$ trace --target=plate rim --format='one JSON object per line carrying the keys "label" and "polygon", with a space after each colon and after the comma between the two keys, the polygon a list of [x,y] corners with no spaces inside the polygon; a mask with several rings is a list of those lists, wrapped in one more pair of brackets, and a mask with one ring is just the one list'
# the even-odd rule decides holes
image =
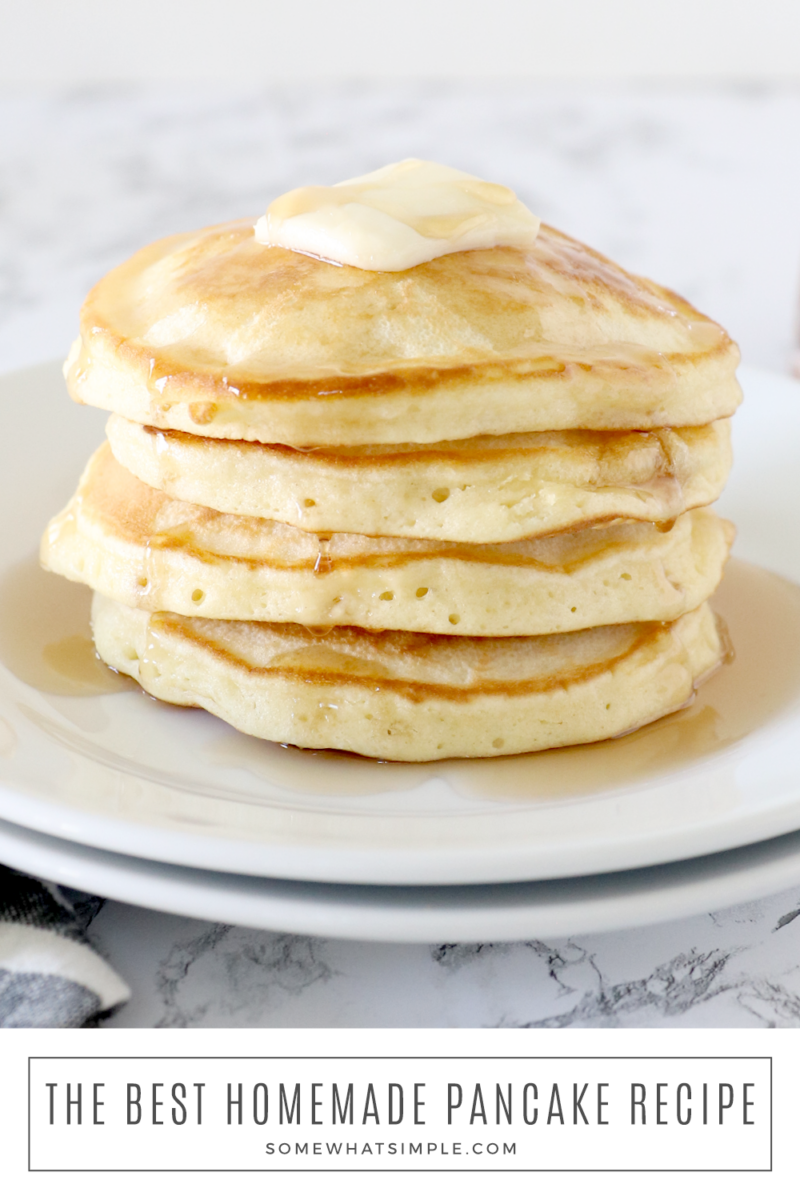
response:
{"label": "plate rim", "polygon": [[0,853],[10,866],[127,904],[176,915],[298,935],[397,944],[485,941],[502,942],[596,934],[674,921],[761,898],[800,884],[800,831],[744,847],[649,868],[557,880],[448,887],[372,887],[264,879],[165,864],[69,842],[0,819]]}

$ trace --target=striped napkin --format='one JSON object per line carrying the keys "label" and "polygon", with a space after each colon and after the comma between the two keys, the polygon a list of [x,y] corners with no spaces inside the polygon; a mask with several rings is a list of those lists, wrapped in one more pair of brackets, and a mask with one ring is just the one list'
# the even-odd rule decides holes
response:
{"label": "striped napkin", "polygon": [[0,865],[0,1028],[42,1027],[71,1028],[84,1026],[95,1017],[124,1003],[131,995],[127,985],[91,947],[86,935],[87,927],[102,906],[103,900],[78,891],[35,879]]}

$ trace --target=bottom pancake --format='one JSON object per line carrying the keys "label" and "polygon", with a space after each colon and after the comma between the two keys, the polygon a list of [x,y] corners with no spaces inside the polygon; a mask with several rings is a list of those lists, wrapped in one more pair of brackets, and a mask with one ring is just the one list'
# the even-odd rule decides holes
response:
{"label": "bottom pancake", "polygon": [[652,721],[690,702],[697,683],[719,664],[724,651],[716,620],[707,603],[671,623],[636,623],[532,637],[478,638],[335,627],[322,634],[298,625],[214,620],[134,609],[96,593],[91,617],[97,651],[111,667],[134,677],[153,696],[175,704],[205,708],[243,732],[269,740],[310,748],[332,748],[378,758],[413,761],[514,754],[606,739]]}

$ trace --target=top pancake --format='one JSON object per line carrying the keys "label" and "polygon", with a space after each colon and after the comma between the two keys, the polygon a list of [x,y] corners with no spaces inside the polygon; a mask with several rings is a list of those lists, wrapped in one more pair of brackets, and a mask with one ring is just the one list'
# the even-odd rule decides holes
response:
{"label": "top pancake", "polygon": [[75,400],[111,410],[141,424],[217,437],[301,446],[425,443],[475,436],[564,429],[644,429],[705,424],[734,412],[741,397],[734,375],[739,352],[722,329],[671,292],[626,272],[589,248],[545,226],[529,250],[507,247],[450,254],[402,272],[383,273],[338,266],[256,242],[248,220],[157,241],[108,274],[91,292],[82,310],[81,335],[67,362],[68,385]]}

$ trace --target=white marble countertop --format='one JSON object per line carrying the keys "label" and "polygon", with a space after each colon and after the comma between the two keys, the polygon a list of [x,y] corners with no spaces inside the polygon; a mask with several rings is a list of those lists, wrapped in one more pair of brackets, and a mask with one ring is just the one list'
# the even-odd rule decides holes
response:
{"label": "white marble countertop", "polygon": [[[740,342],[746,362],[785,372],[791,362],[800,277],[800,92],[775,89],[659,89],[407,85],[233,90],[193,87],[0,93],[0,262],[0,371],[64,354],[74,334],[81,297],[102,273],[142,244],[167,233],[262,210],[268,198],[299,183],[334,181],[408,155],[442,160],[513,186],[534,211],[634,269],[668,284],[721,321]],[[161,914],[109,901],[92,924],[94,941],[132,986],[134,998],[106,1024],[120,1026],[725,1026],[800,1025],[800,887],[756,903],[641,930],[541,942],[472,946],[402,946],[323,940],[247,930]]]}

